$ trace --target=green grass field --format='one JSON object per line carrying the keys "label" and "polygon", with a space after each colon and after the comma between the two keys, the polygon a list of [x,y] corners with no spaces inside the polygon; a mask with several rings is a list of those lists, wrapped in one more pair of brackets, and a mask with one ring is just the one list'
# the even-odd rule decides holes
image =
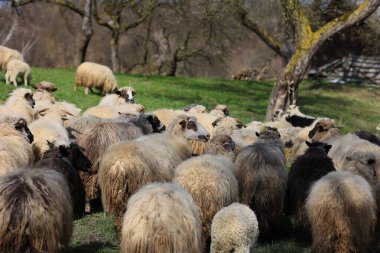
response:
{"label": "green grass field", "polygon": [[[270,92],[274,81],[262,82],[238,81],[219,79],[128,75],[117,74],[119,86],[132,86],[137,90],[136,101],[145,106],[146,111],[151,111],[160,108],[169,108],[178,109],[192,103],[202,104],[211,110],[217,103],[227,104],[230,108],[230,115],[239,118],[246,124],[253,120],[263,121]],[[343,85],[324,83],[313,81],[306,81],[300,87],[300,97],[301,109],[304,113],[314,116],[328,117],[336,119],[339,125],[343,127],[344,132],[354,131],[360,129],[364,129],[376,133],[375,128],[380,122],[380,88],[362,86],[351,84]],[[96,213],[75,222],[74,232],[70,246],[65,252],[71,253],[78,252],[98,253],[103,252],[111,253],[118,252],[119,239],[113,227],[112,217],[104,213]],[[102,96],[95,94],[85,96],[81,87],[75,94],[72,89],[76,70],[70,69],[52,69],[32,68],[33,78],[32,83],[37,83],[43,80],[51,81],[57,85],[58,89],[55,94],[57,100],[65,100],[75,104],[83,110],[98,103]],[[279,226],[279,239],[272,243],[259,245],[257,252],[264,253],[299,253],[310,252],[309,248],[292,240],[291,231],[289,227],[289,221],[285,221],[283,226]],[[10,92],[15,87],[5,84],[4,79],[0,75],[0,100],[5,100]]]}

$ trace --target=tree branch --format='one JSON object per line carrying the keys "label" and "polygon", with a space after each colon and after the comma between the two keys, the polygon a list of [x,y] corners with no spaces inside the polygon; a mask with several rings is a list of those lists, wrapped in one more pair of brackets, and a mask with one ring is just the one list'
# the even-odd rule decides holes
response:
{"label": "tree branch", "polygon": [[55,4],[60,5],[71,10],[72,11],[83,17],[84,15],[84,11],[79,8],[72,2],[71,2],[64,0],[23,0],[15,1],[17,0],[12,0],[11,4],[13,8],[14,7],[18,7],[25,6],[25,5],[37,2],[43,2]]}

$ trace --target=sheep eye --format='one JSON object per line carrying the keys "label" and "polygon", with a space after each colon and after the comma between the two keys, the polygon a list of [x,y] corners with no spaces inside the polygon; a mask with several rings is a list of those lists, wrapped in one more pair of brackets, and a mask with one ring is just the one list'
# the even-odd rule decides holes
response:
{"label": "sheep eye", "polygon": [[189,121],[187,124],[187,129],[197,131],[197,127],[195,122],[193,121]]}

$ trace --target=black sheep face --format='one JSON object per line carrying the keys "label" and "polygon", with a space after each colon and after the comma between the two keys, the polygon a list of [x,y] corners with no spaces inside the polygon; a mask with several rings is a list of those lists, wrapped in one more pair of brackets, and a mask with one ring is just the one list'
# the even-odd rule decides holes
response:
{"label": "black sheep face", "polygon": [[28,93],[25,94],[24,97],[31,107],[34,108],[35,102],[35,100],[33,98],[33,94],[32,94],[28,92]]}
{"label": "black sheep face", "polygon": [[148,115],[147,118],[147,120],[151,125],[154,133],[159,133],[165,131],[166,127],[158,118],[156,115]]}
{"label": "black sheep face", "polygon": [[305,141],[305,142],[309,148],[310,149],[315,149],[313,150],[317,149],[321,150],[327,155],[330,150],[332,146],[332,145],[327,144],[322,142],[315,141],[311,143],[307,141]]}
{"label": "black sheep face", "polygon": [[21,118],[14,124],[15,129],[21,133],[29,143],[32,143],[34,141],[34,137],[30,130],[29,129],[27,125],[27,123],[25,119]]}
{"label": "black sheep face", "polygon": [[80,170],[86,172],[88,172],[91,166],[91,162],[84,154],[79,146],[75,143],[71,143],[69,147],[69,154],[70,152],[69,158],[71,162],[75,169]]}

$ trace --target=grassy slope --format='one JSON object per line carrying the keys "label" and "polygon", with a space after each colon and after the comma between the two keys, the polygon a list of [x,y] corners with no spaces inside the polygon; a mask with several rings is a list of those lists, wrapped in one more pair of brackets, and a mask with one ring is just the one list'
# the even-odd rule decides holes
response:
{"label": "grassy slope", "polygon": [[[150,76],[152,77],[124,75],[118,74],[117,78],[120,86],[132,85],[137,91],[137,102],[143,104],[148,112],[158,108],[172,108],[176,109],[192,103],[204,104],[209,110],[217,103],[227,104],[230,108],[231,116],[240,118],[246,123],[255,120],[263,120],[265,113],[269,96],[273,82],[254,82],[199,78],[166,77]],[[345,132],[351,131],[361,128],[374,132],[375,127],[380,121],[380,88],[361,87],[353,85],[317,84],[310,82],[306,82],[301,85],[300,98],[303,112],[316,116],[325,116],[334,118],[343,126]],[[67,252],[86,252],[93,253],[98,252],[111,253],[118,252],[118,239],[113,227],[112,217],[101,213],[97,213],[75,222],[75,227],[71,245]],[[75,74],[75,70],[59,69],[49,69],[33,68],[33,84],[43,80],[48,80],[57,84],[59,90],[55,93],[57,100],[64,100],[74,103],[84,110],[98,102],[102,98],[95,94],[85,96],[81,88],[76,94],[72,90]],[[309,252],[309,249],[288,240],[270,244],[260,245],[257,251],[261,253],[267,252],[300,253]],[[4,85],[4,80],[0,78],[0,100],[4,100],[13,87]]]}

